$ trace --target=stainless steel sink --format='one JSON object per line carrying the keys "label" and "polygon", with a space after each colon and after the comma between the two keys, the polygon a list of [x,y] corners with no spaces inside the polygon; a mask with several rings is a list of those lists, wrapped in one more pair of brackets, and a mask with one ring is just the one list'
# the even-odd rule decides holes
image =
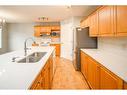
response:
{"label": "stainless steel sink", "polygon": [[28,56],[23,59],[19,60],[18,63],[34,63],[39,61],[47,52],[36,52],[32,53],[32,54]]}

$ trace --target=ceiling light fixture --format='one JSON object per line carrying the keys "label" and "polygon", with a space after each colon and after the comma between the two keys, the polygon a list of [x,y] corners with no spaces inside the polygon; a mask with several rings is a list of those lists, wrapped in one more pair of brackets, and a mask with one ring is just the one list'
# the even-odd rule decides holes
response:
{"label": "ceiling light fixture", "polygon": [[48,17],[38,17],[38,20],[41,21],[48,21],[49,20]]}

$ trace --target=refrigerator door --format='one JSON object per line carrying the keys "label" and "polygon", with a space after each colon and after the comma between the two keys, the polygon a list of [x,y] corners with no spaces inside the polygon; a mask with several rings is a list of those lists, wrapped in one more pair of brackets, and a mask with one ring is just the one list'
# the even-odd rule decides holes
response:
{"label": "refrigerator door", "polygon": [[76,70],[80,70],[80,66],[81,68],[80,63],[80,49],[83,48],[97,48],[97,38],[95,37],[89,37],[89,27],[85,27],[87,28],[76,28],[74,32],[73,30],[73,63]]}
{"label": "refrigerator door", "polygon": [[81,48],[97,48],[97,38],[95,37],[89,37],[89,27],[85,27],[87,28],[76,28],[76,40],[77,38],[76,43],[76,47]]}
{"label": "refrigerator door", "polygon": [[74,62],[73,64],[75,68],[75,70],[81,71],[80,70],[80,63],[79,65],[80,61],[80,50],[77,49],[74,53],[73,57],[74,55],[74,60],[73,58]]}

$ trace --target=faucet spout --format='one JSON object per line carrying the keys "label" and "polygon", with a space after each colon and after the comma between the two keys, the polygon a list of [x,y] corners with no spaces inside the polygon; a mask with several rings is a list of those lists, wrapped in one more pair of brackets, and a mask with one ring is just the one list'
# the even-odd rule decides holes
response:
{"label": "faucet spout", "polygon": [[29,38],[27,38],[24,43],[24,56],[27,56],[27,48],[28,50],[27,46],[27,42],[30,38],[33,42],[34,43],[36,43],[34,39],[31,37]]}

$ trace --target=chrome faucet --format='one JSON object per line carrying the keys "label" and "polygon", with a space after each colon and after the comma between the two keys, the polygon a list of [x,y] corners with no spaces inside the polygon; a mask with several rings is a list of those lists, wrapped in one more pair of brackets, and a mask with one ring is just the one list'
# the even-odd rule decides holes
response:
{"label": "chrome faucet", "polygon": [[34,39],[31,37],[29,38],[27,38],[24,43],[24,50],[25,54],[23,55],[27,56],[27,50],[28,50],[27,46],[27,42],[30,38],[34,43],[36,43]]}

